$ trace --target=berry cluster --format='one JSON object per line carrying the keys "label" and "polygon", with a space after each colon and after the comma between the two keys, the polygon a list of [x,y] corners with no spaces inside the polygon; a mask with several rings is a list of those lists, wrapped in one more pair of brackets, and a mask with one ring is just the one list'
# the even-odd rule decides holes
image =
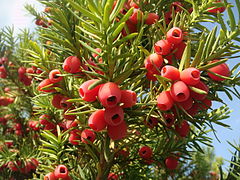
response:
{"label": "berry cluster", "polygon": [[15,172],[19,172],[23,174],[27,174],[31,172],[31,171],[35,171],[39,164],[38,160],[34,158],[30,158],[32,159],[27,159],[23,164],[23,162],[19,160],[17,161],[9,161],[5,166],[9,168],[11,171]]}
{"label": "berry cluster", "polygon": [[7,57],[4,57],[0,58],[0,78],[6,78],[7,76],[7,72],[5,67],[3,66],[6,66],[8,63],[8,58]]}
{"label": "berry cluster", "polygon": [[[143,21],[145,24],[150,25],[154,24],[155,23],[159,20],[159,18],[158,14],[154,13],[151,13],[147,12],[144,16],[144,14],[140,9],[139,5],[139,1],[127,0],[129,1],[125,2],[124,7],[120,12],[124,15],[130,8],[134,8],[132,14],[126,22],[126,29],[125,27],[122,31],[122,35],[125,36],[130,33],[138,32],[137,31],[138,24],[139,24]],[[115,1],[113,7],[114,8],[117,2],[118,1]]]}
{"label": "berry cluster", "polygon": [[174,56],[175,59],[181,59],[186,45],[183,41],[183,33],[181,29],[177,27],[174,27],[168,31],[166,36],[166,40],[163,39],[158,41],[154,44],[154,49],[155,53],[151,54],[146,58],[144,63],[146,68],[147,72],[146,76],[148,80],[155,81],[158,79],[153,75],[160,75],[160,71],[158,70],[162,67],[164,60],[164,58],[168,60],[168,64],[172,64],[172,60]]}
{"label": "berry cluster", "polygon": [[79,89],[79,93],[83,100],[89,102],[93,102],[97,100],[97,98],[105,109],[101,109],[94,112],[89,118],[88,123],[89,127],[98,132],[106,128],[107,127],[108,134],[111,139],[115,140],[122,139],[126,135],[127,127],[126,123],[124,120],[124,113],[123,108],[129,108],[136,104],[137,98],[136,93],[132,91],[128,90],[121,90],[116,83],[110,82],[96,86],[92,89],[88,89],[92,84],[97,81],[97,79],[93,79],[85,82],[81,85]]}

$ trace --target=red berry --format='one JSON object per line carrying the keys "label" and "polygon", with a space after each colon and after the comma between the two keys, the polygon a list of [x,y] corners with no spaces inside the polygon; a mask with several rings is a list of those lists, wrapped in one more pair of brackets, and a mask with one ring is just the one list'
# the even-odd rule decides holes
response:
{"label": "red berry", "polygon": [[130,90],[121,90],[121,98],[120,102],[124,104],[120,107],[125,108],[129,108],[135,105],[137,101],[137,96],[135,92]]}
{"label": "red berry", "polygon": [[172,84],[170,93],[174,101],[178,102],[182,102],[187,100],[190,96],[190,92],[189,89],[186,84],[182,81],[178,81],[176,82],[173,84]]}
{"label": "red berry", "polygon": [[108,125],[115,126],[117,126],[121,124],[124,120],[124,113],[122,108],[118,106],[116,106],[112,108],[106,108],[104,115],[105,121]]}
{"label": "red berry", "polygon": [[51,116],[47,115],[48,114],[44,114],[40,116],[39,119],[40,124],[45,125],[46,125],[50,122],[48,121],[51,120]]}
{"label": "red berry", "polygon": [[95,133],[91,130],[87,129],[85,129],[81,134],[81,138],[82,142],[88,144],[89,142],[87,141],[91,141],[93,143],[96,137]]}
{"label": "red berry", "polygon": [[95,131],[100,131],[106,128],[106,124],[107,126],[104,116],[105,110],[101,109],[96,111],[92,114],[91,115],[88,120],[88,124],[90,128],[91,128]]}
{"label": "red berry", "polygon": [[24,77],[26,72],[26,68],[24,67],[19,67],[18,72],[18,74],[19,78],[23,78]]}
{"label": "red berry", "polygon": [[31,158],[32,169],[36,169],[38,167],[39,163],[37,159],[33,158]]}
{"label": "red berry", "polygon": [[200,109],[204,110],[205,108],[205,110],[209,109],[212,105],[212,101],[210,99],[206,98],[203,100],[202,101],[199,105]]}
{"label": "red berry", "polygon": [[120,102],[121,98],[121,91],[117,84],[116,84],[112,82],[110,82],[103,84],[100,88],[98,93],[98,97],[101,104],[105,107],[110,108],[115,106]]}
{"label": "red berry", "polygon": [[54,70],[50,71],[49,76],[49,78],[52,83],[57,83],[61,81],[62,81],[63,77],[58,75],[61,75],[61,72],[57,69]]}
{"label": "red berry", "polygon": [[165,160],[165,164],[168,169],[173,170],[177,168],[178,164],[178,160],[174,157],[170,156],[171,157],[167,157]]}
{"label": "red berry", "polygon": [[[222,63],[222,64],[216,66],[209,69],[210,72],[208,72],[208,76],[212,79],[216,81],[222,81],[226,79],[222,78],[210,73],[211,72],[215,73],[219,75],[228,77],[230,76],[230,72],[229,68],[226,63]],[[211,63],[216,62],[220,60],[216,60],[212,61],[213,62]]]}
{"label": "red berry", "polygon": [[27,68],[26,71],[26,73],[34,74],[34,69],[32,68]]}
{"label": "red berry", "polygon": [[37,19],[35,22],[36,25],[41,26],[43,25],[44,21],[40,19]]}
{"label": "red berry", "polygon": [[166,111],[172,108],[174,101],[173,103],[173,98],[171,96],[169,91],[164,91],[162,92],[161,92],[157,98],[157,105],[160,110],[165,111]]}
{"label": "red berry", "polygon": [[66,102],[71,98],[67,97],[63,97],[60,102],[60,104],[61,108],[67,110],[65,109],[69,109],[72,105],[72,103],[70,102]]}
{"label": "red berry", "polygon": [[166,24],[169,24],[172,20],[172,13],[173,12],[169,11],[165,13],[164,16],[164,17]]}
{"label": "red berry", "polygon": [[[209,90],[208,86],[201,81],[198,81],[200,82],[192,87],[194,87],[204,91],[205,91],[207,94]],[[206,98],[206,94],[200,94],[195,92],[191,90],[191,97],[196,100],[202,100]]]}
{"label": "red berry", "polygon": [[121,121],[123,122],[117,126],[112,126],[108,125],[107,127],[108,135],[112,140],[118,140],[122,139],[126,136],[127,132],[127,125],[125,121]]}
{"label": "red berry", "polygon": [[70,132],[69,141],[71,144],[75,145],[79,145],[79,144],[81,140],[81,131],[79,130],[74,130]]}
{"label": "red berry", "polygon": [[55,108],[60,109],[62,108],[60,104],[61,101],[64,97],[64,95],[60,94],[55,94],[52,99],[52,104]]}
{"label": "red berry", "polygon": [[99,87],[100,89],[101,85],[99,85],[90,90],[88,89],[90,85],[91,85],[97,81],[99,80],[97,79],[91,79],[93,80],[89,80],[85,82],[80,86],[79,90],[79,94],[82,98],[84,100],[88,102],[92,102],[95,101],[99,91]]}
{"label": "red berry", "polygon": [[4,80],[7,76],[7,72],[4,66],[0,66],[0,78],[4,78]]}
{"label": "red berry", "polygon": [[151,148],[147,146],[144,146],[140,148],[138,154],[139,152],[139,156],[144,159],[148,159],[152,158],[152,155],[153,153]]}
{"label": "red berry", "polygon": [[183,34],[181,29],[177,27],[174,27],[172,28],[168,31],[166,37],[167,35],[166,39],[167,41],[173,44],[178,44],[183,41]]}
{"label": "red berry", "polygon": [[[8,168],[13,171],[18,171],[18,168],[20,164],[19,163],[17,164],[14,162],[10,161],[9,163],[8,161]],[[19,165],[18,166],[18,164],[19,164]]]}
{"label": "red berry", "polygon": [[186,46],[187,45],[183,42],[178,43],[180,44],[175,44],[173,47],[174,50],[177,49],[174,53],[176,59],[179,60],[181,59]]}
{"label": "red berry", "polygon": [[178,1],[174,2],[173,2],[170,7],[170,11],[174,10],[176,12],[181,12],[182,11],[182,7],[183,7],[182,3]]}
{"label": "red berry", "polygon": [[66,122],[66,128],[69,129],[75,127],[79,126],[78,125],[78,121],[76,120],[77,121],[69,120],[67,121]]}
{"label": "red berry", "polygon": [[64,165],[59,165],[55,168],[54,173],[55,177],[58,178],[63,178],[63,179],[68,177],[68,172],[69,174],[67,167]]}
{"label": "red berry", "polygon": [[190,127],[187,121],[185,120],[183,121],[179,124],[175,125],[175,128],[176,132],[180,135],[178,136],[185,137],[188,135],[188,134],[190,130]]}
{"label": "red berry", "polygon": [[37,91],[48,92],[55,92],[55,91],[52,81],[50,79],[46,79],[44,80],[39,84],[37,89],[39,90]]}
{"label": "red berry", "polygon": [[[217,14],[218,12],[221,13],[225,11],[226,7],[222,6],[224,7],[215,7],[217,8],[212,7],[208,8],[208,12],[211,13]],[[221,1],[215,1],[216,4],[223,2]]]}
{"label": "red berry", "polygon": [[151,25],[155,23],[159,20],[159,16],[155,13],[148,13],[147,18],[145,20],[145,24]]}
{"label": "red berry", "polygon": [[65,114],[68,109],[65,109],[63,113],[63,118],[67,120],[75,120],[77,118],[76,115],[69,115]]}
{"label": "red berry", "polygon": [[174,123],[175,122],[175,118],[174,114],[167,113],[163,115],[164,119],[165,119],[165,123],[167,127],[171,127]]}
{"label": "red berry", "polygon": [[142,11],[138,9],[134,9],[133,12],[133,14],[129,17],[129,21],[133,24],[136,25],[139,23],[137,22],[140,22],[143,16],[143,15]]}
{"label": "red berry", "polygon": [[185,83],[188,85],[192,86],[198,84],[200,80],[200,71],[198,69],[191,67],[189,68],[188,68],[184,70],[180,73],[180,79]]}
{"label": "red berry", "polygon": [[144,120],[145,124],[150,128],[152,129],[153,128],[157,126],[158,124],[158,119],[153,117],[150,117],[146,123],[146,120]]}
{"label": "red berry", "polygon": [[52,172],[48,173],[48,174],[44,176],[44,180],[55,180],[59,179],[55,177],[54,172]]}
{"label": "red berry", "polygon": [[81,63],[80,59],[79,59],[75,56],[71,56],[67,58],[66,58],[63,64],[63,67],[64,71],[65,71],[69,73],[76,73],[81,72],[80,65],[81,67]]}
{"label": "red berry", "polygon": [[180,102],[177,104],[180,106],[185,110],[189,110],[192,106],[193,105],[193,101],[191,97],[189,97],[186,101]]}
{"label": "red berry", "polygon": [[180,74],[179,70],[175,67],[170,65],[168,65],[164,66],[161,70],[161,76],[162,76],[166,78],[173,80],[171,81],[176,81],[180,79]]}
{"label": "red berry", "polygon": [[118,180],[118,175],[115,175],[117,174],[110,172],[112,173],[109,173],[107,180]]}
{"label": "red berry", "polygon": [[159,75],[161,73],[157,72],[158,73],[154,72],[148,71],[146,74],[147,79],[151,81],[157,81],[157,78],[153,75],[155,74]]}
{"label": "red berry", "polygon": [[137,26],[128,20],[126,22],[126,26],[125,27],[122,31],[122,35],[125,36],[130,33],[137,32]]}
{"label": "red berry", "polygon": [[154,54],[150,54],[146,59],[144,62],[145,66],[145,67],[147,70],[148,71],[154,72],[161,67],[163,63],[163,59],[162,56],[155,53]]}
{"label": "red berry", "polygon": [[166,40],[161,40],[157,41],[154,45],[154,49],[155,53],[159,54],[160,55],[166,55],[170,53],[172,46],[172,44]]}

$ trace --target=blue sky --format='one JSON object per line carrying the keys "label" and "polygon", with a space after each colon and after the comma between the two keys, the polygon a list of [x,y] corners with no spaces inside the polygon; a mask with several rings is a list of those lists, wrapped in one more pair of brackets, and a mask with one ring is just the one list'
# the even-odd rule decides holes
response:
{"label": "blue sky", "polygon": [[[228,129],[215,125],[214,126],[216,129],[218,138],[221,140],[221,144],[217,141],[213,134],[209,134],[214,140],[215,152],[217,156],[221,156],[226,159],[230,160],[231,156],[229,150],[232,147],[226,142],[227,140],[231,142],[235,141],[239,143],[240,135],[240,109],[239,111],[240,105],[240,100],[235,98],[232,102],[223,94],[221,94],[221,98],[226,102],[233,111],[230,118],[224,121],[224,123],[231,125],[232,130]],[[25,12],[23,6],[26,2],[30,4],[34,4],[40,12],[43,9],[36,0],[0,0],[0,5],[1,9],[0,14],[0,26],[1,28],[5,26],[10,26],[14,24],[16,30],[20,28],[31,27],[31,28],[36,27],[32,17]],[[228,65],[231,67],[239,62],[239,58],[237,59],[232,59],[228,61]],[[221,105],[218,103],[214,103],[213,107],[216,108]],[[238,16],[237,12],[235,7],[234,15]],[[234,0],[229,0],[229,2],[234,4]],[[212,24],[208,24],[209,27],[212,27]],[[226,168],[227,162],[225,166]]]}

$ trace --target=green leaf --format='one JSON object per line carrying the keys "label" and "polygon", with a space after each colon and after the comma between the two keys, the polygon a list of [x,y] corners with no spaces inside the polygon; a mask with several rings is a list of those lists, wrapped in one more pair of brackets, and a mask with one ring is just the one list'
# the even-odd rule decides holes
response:
{"label": "green leaf", "polygon": [[124,22],[120,24],[115,30],[112,34],[112,39],[116,38],[122,30],[124,27],[126,23]]}
{"label": "green leaf", "polygon": [[185,49],[184,50],[181,61],[179,67],[179,71],[182,71],[184,67],[187,68],[190,66],[191,54],[191,41],[188,41]]}
{"label": "green leaf", "polygon": [[132,68],[124,72],[119,74],[118,76],[113,79],[113,83],[114,82],[118,84],[120,84],[129,77],[132,73],[134,69]]}
{"label": "green leaf", "polygon": [[99,80],[90,85],[88,88],[90,90],[101,84],[104,84],[106,81],[102,79]]}
{"label": "green leaf", "polygon": [[84,15],[96,22],[100,24],[102,23],[102,19],[93,14],[87,10],[85,10],[87,9],[80,6],[80,5],[71,0],[68,0],[68,1],[74,9],[79,11]]}
{"label": "green leaf", "polygon": [[132,33],[122,38],[115,41],[114,40],[113,46],[118,46],[127,41],[131,39],[132,39],[138,35],[138,33]]}
{"label": "green leaf", "polygon": [[234,14],[231,8],[231,5],[228,5],[227,7],[228,17],[229,15],[230,27],[233,32],[236,28],[236,24]]}
{"label": "green leaf", "polygon": [[199,65],[200,64],[202,59],[201,58],[203,51],[203,50],[205,43],[205,39],[204,34],[200,37],[200,41],[199,44],[198,49],[193,60],[191,64],[191,67],[195,67]]}
{"label": "green leaf", "polygon": [[124,4],[126,0],[120,0],[122,1],[117,1],[116,5],[115,6],[110,15],[110,18],[109,18],[111,22],[115,19],[118,14],[123,7]]}
{"label": "green leaf", "polygon": [[216,66],[226,62],[228,59],[223,59],[212,63],[210,63],[206,65],[198,67],[199,70],[203,71]]}
{"label": "green leaf", "polygon": [[205,91],[201,89],[195,87],[189,86],[190,89],[195,92],[199,94],[203,94],[207,95],[208,93]]}
{"label": "green leaf", "polygon": [[90,10],[92,13],[96,13],[100,18],[101,16],[101,12],[100,12],[98,7],[94,2],[93,0],[87,0],[88,2],[88,6]]}

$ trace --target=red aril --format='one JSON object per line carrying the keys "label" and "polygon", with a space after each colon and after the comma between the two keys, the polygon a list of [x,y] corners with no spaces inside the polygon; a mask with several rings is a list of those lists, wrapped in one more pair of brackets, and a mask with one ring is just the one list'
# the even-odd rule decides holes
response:
{"label": "red aril", "polygon": [[[190,92],[191,93],[191,97],[196,100],[200,100],[200,101],[206,98],[206,94],[200,94],[196,92],[195,93],[192,89]],[[200,82],[193,86],[194,87],[204,91],[208,94],[209,89],[208,86],[201,81],[198,81]]]}
{"label": "red aril", "polygon": [[153,153],[151,148],[147,146],[144,146],[140,148],[138,152],[140,157],[144,159],[148,159],[152,158],[152,155]]}
{"label": "red aril", "polygon": [[107,132],[109,137],[113,140],[118,140],[122,139],[126,136],[127,132],[127,125],[125,121],[121,121],[123,122],[117,126],[113,126],[109,125],[107,127]]}
{"label": "red aril", "polygon": [[164,91],[162,92],[161,92],[157,98],[157,106],[160,110],[165,111],[166,111],[172,108],[174,102],[173,101],[172,96],[171,96],[169,91]]}
{"label": "red aril", "polygon": [[108,83],[103,84],[100,88],[98,92],[98,97],[100,102],[104,107],[109,108],[114,107],[120,102],[121,98],[121,91],[117,84],[116,84],[112,82],[108,82]]}
{"label": "red aril", "polygon": [[64,165],[59,165],[55,168],[54,173],[55,177],[58,178],[62,178],[63,179],[68,177],[68,172],[69,174],[67,167]]}
{"label": "red aril", "polygon": [[107,123],[106,123],[104,115],[105,111],[106,110],[100,109],[98,110],[97,110],[93,113],[91,115],[88,120],[88,123],[89,127],[95,131],[97,131],[97,132],[102,130],[106,128]]}
{"label": "red aril", "polygon": [[183,40],[183,33],[181,29],[177,27],[175,27],[171,28],[167,33],[166,38],[167,41],[173,44],[178,44],[182,42]]}
{"label": "red aril", "polygon": [[186,46],[185,42],[181,41],[183,42],[178,43],[180,44],[175,44],[173,47],[174,52],[175,50],[174,55],[177,60],[180,60],[181,59]]}
{"label": "red aril", "polygon": [[159,54],[160,55],[166,55],[170,53],[172,46],[172,44],[166,40],[161,40],[157,41],[154,45],[154,49],[155,53]]}
{"label": "red aril", "polygon": [[37,89],[39,90],[37,91],[48,92],[55,92],[55,91],[52,81],[50,79],[46,79],[44,80],[39,84]]}
{"label": "red aril", "polygon": [[174,123],[175,122],[175,118],[174,114],[170,113],[165,113],[164,115],[163,113],[164,120],[165,118],[165,124],[167,127],[171,127]]}
{"label": "red aril", "polygon": [[162,56],[155,53],[154,53],[152,54],[151,54],[146,58],[144,62],[145,66],[145,67],[147,70],[148,71],[154,72],[155,71],[161,67],[163,63],[163,60]]}
{"label": "red aril", "polygon": [[101,86],[102,85],[97,85],[97,86],[90,90],[89,91],[89,86],[90,86],[94,83],[98,81],[98,79],[91,79],[93,80],[89,80],[85,82],[80,86],[79,90],[79,94],[82,98],[84,100],[88,102],[92,102],[95,101],[98,94],[99,89]]}
{"label": "red aril", "polygon": [[[228,77],[230,76],[230,72],[229,68],[226,63],[222,63],[222,64],[216,66],[209,69],[207,70],[209,70],[208,75],[210,78],[216,81],[222,81],[226,79],[217,76],[211,73],[212,72],[219,75]],[[211,62],[211,63],[219,61],[220,60],[215,60]]]}
{"label": "red aril", "polygon": [[75,145],[79,145],[79,144],[81,140],[81,131],[79,130],[72,130],[74,131],[70,131],[70,134],[69,139],[68,139],[71,144]]}
{"label": "red aril", "polygon": [[64,71],[68,72],[69,73],[76,73],[81,72],[81,63],[80,59],[77,58],[79,57],[74,56],[70,56],[64,60],[63,67]]}
{"label": "red aril", "polygon": [[62,108],[60,104],[61,101],[65,96],[61,94],[57,94],[53,95],[52,101],[51,101],[53,106],[58,109],[61,109]]}
{"label": "red aril", "polygon": [[175,125],[175,128],[176,132],[180,135],[178,136],[185,137],[189,134],[190,128],[190,127],[187,121],[185,120],[184,120],[179,124]]}
{"label": "red aril", "polygon": [[179,101],[178,106],[181,106],[184,110],[188,110],[192,107],[193,103],[193,101],[191,97],[189,97],[186,101],[180,102]]}
{"label": "red aril", "polygon": [[167,168],[168,169],[172,170],[176,169],[178,165],[178,161],[177,158],[173,157],[174,156],[170,156],[165,159],[165,164]]}
{"label": "red aril", "polygon": [[91,141],[93,143],[96,137],[95,133],[91,130],[87,129],[86,129],[82,131],[81,135],[81,139],[83,143],[88,144],[90,143],[87,141]]}
{"label": "red aril", "polygon": [[174,101],[178,102],[182,102],[187,100],[190,96],[190,92],[188,86],[182,81],[178,81],[176,82],[173,84],[172,84],[171,88],[170,93]]}
{"label": "red aril", "polygon": [[161,70],[161,76],[162,76],[169,79],[173,81],[176,81],[180,79],[180,74],[179,70],[175,67],[170,65],[168,65],[164,66]]}
{"label": "red aril", "polygon": [[61,72],[57,69],[54,70],[50,71],[49,76],[49,78],[52,83],[57,83],[61,81],[62,81],[63,77],[58,75],[61,75]]}
{"label": "red aril", "polygon": [[121,90],[121,98],[120,102],[124,104],[120,106],[123,108],[129,108],[135,105],[137,101],[137,96],[135,92],[130,90]]}
{"label": "red aril", "polygon": [[198,69],[191,67],[190,68],[184,69],[180,74],[180,79],[186,84],[192,86],[198,84],[200,80],[200,71]]}
{"label": "red aril", "polygon": [[159,16],[155,13],[148,13],[148,14],[145,20],[145,24],[151,25],[155,23],[159,20]]}
{"label": "red aril", "polygon": [[124,113],[122,108],[118,106],[116,106],[112,108],[106,108],[105,111],[104,115],[105,121],[108,125],[115,126],[117,126],[121,124],[124,120]]}
{"label": "red aril", "polygon": [[71,98],[67,97],[63,97],[60,102],[60,106],[61,108],[67,110],[65,109],[69,109],[72,105],[72,103],[67,101]]}

